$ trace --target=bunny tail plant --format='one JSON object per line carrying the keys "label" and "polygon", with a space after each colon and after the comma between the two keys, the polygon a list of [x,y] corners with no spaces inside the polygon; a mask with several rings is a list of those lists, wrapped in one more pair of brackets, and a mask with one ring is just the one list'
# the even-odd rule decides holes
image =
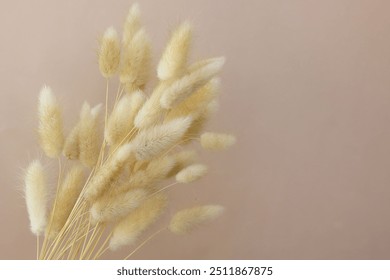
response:
{"label": "bunny tail plant", "polygon": [[[100,41],[98,60],[100,72],[107,82],[104,104],[92,105],[86,102],[81,106],[78,120],[68,133],[64,134],[61,106],[50,87],[44,85],[40,92],[38,110],[38,132],[40,145],[45,155],[59,164],[58,178],[53,183],[40,160],[34,160],[27,168],[24,181],[26,202],[31,230],[37,237],[37,259],[99,259],[108,250],[116,250],[124,246],[132,246],[126,259],[130,257],[146,243],[162,231],[169,231],[175,234],[184,234],[218,217],[223,211],[223,207],[218,205],[197,205],[178,211],[166,225],[152,235],[144,236],[146,230],[159,220],[167,206],[169,189],[176,185],[191,183],[207,174],[207,166],[197,162],[197,152],[187,147],[190,142],[198,142],[199,146],[207,150],[223,150],[234,144],[235,138],[228,134],[203,132],[203,127],[216,108],[219,85],[218,75],[224,64],[224,57],[206,59],[190,64],[188,59],[193,27],[186,21],[174,30],[157,66],[157,85],[147,94],[146,85],[152,71],[150,41],[140,21],[140,9],[136,3],[131,8],[124,24],[122,39],[113,27],[107,28]],[[110,94],[108,82],[117,74],[120,82],[115,95]]]}

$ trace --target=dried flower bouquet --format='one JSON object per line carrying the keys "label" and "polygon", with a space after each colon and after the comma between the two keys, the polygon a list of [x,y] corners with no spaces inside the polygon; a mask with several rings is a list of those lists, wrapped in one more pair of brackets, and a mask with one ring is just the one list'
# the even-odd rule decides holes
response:
{"label": "dried flower bouquet", "polygon": [[[28,166],[25,176],[25,197],[32,231],[37,237],[37,259],[98,259],[109,249],[114,250],[125,245],[137,245],[125,259],[131,256],[149,240],[164,229],[176,234],[186,234],[202,223],[215,219],[223,212],[223,207],[218,205],[202,205],[178,211],[171,219],[170,223],[139,243],[139,237],[162,215],[167,203],[167,190],[175,185],[193,182],[206,174],[207,166],[196,163],[196,151],[184,148],[189,142],[198,141],[204,149],[225,149],[236,141],[232,135],[207,132],[202,133],[204,125],[216,108],[219,81],[216,77],[224,64],[224,58],[211,58],[188,65],[187,60],[192,32],[191,25],[185,21],[172,34],[157,67],[158,83],[148,97],[144,91],[151,71],[151,47],[146,33],[140,22],[139,6],[135,4],[131,8],[125,22],[121,41],[113,26],[107,29],[101,39],[98,57],[100,72],[107,81],[105,105],[90,106],[86,101],[82,106],[79,121],[64,138],[61,108],[50,87],[44,86],[40,93],[38,111],[39,122],[38,133],[41,147],[47,157],[59,160],[59,175],[55,183],[56,187],[51,187],[44,166],[39,160],[35,160]],[[119,85],[112,110],[109,110],[109,81],[117,72],[119,76]],[[163,186],[168,180],[175,181]],[[56,195],[49,199],[52,192]]]}

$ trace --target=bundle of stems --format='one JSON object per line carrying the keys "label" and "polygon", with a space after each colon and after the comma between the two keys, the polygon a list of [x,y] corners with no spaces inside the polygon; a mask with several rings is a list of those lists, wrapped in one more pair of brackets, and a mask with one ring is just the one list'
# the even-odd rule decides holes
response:
{"label": "bundle of stems", "polygon": [[[197,162],[196,152],[185,147],[192,142],[199,142],[204,149],[215,150],[225,149],[235,142],[233,135],[202,131],[204,126],[216,107],[219,82],[217,76],[224,63],[224,57],[212,58],[189,64],[188,59],[192,30],[189,22],[184,22],[173,31],[157,67],[158,83],[148,95],[144,92],[152,68],[150,42],[140,20],[139,5],[133,4],[126,19],[121,40],[113,27],[108,28],[100,40],[98,59],[100,71],[107,82],[104,105],[92,106],[86,102],[82,105],[79,120],[68,134],[64,137],[61,105],[48,86],[44,86],[40,93],[38,111],[39,124],[38,133],[41,147],[48,158],[57,160],[59,167],[58,178],[52,185],[40,160],[35,160],[28,166],[25,176],[25,196],[32,231],[37,237],[37,259],[99,259],[108,249],[115,250],[123,246],[133,245],[128,258],[159,233],[166,230],[176,234],[188,233],[198,226],[219,216],[223,211],[223,207],[218,205],[198,205],[177,211],[169,223],[148,237],[140,238],[148,228],[156,222],[166,208],[169,189],[178,184],[186,184],[197,180],[207,173],[207,167]],[[119,77],[119,85],[114,94],[110,92],[109,82],[116,73]],[[108,108],[111,97],[113,106]]]}

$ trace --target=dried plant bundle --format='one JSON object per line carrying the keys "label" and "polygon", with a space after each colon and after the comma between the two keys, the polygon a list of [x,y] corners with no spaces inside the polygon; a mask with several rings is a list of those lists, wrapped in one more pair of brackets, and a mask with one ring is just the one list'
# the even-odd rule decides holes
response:
{"label": "dried plant bundle", "polygon": [[[189,60],[193,28],[186,20],[172,32],[156,68],[157,82],[151,87],[147,86],[151,79],[152,65],[151,41],[141,21],[139,5],[135,4],[130,8],[123,27],[123,34],[118,34],[114,27],[107,28],[99,40],[98,58],[99,70],[106,82],[104,104],[93,106],[86,102],[82,106],[78,120],[64,138],[61,108],[58,101],[48,86],[41,88],[38,107],[38,134],[41,147],[47,157],[58,160],[58,177],[55,183],[46,178],[42,164],[34,160],[27,169],[25,177],[25,188],[26,202],[32,231],[37,237],[37,259],[99,259],[108,249],[115,250],[121,247],[139,243],[126,259],[161,232],[169,230],[174,233],[181,234],[189,232],[199,225],[220,215],[223,208],[214,204],[179,211],[168,224],[161,217],[169,200],[169,192],[176,184],[194,182],[207,174],[207,166],[198,163],[198,147],[184,148],[189,143],[196,142],[206,149],[220,149],[230,147],[234,142],[234,136],[212,133],[203,133],[205,125],[216,110],[220,81],[218,76],[225,62],[223,57],[204,59],[192,64]],[[141,236],[158,224],[161,228],[142,241]],[[114,77],[118,77],[118,83],[111,83]],[[44,235],[43,241],[39,239],[39,235]]]}

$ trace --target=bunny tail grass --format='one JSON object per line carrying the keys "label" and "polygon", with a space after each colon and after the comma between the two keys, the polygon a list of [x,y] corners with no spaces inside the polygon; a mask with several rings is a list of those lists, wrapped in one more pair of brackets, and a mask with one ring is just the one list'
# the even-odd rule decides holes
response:
{"label": "bunny tail grass", "polygon": [[50,232],[48,234],[49,238],[52,239],[57,236],[57,235],[64,225],[82,189],[84,181],[84,169],[82,165],[78,164],[71,168],[61,185],[57,198],[56,207],[55,207],[50,228]]}
{"label": "bunny tail grass", "polygon": [[182,137],[190,125],[192,120],[191,117],[185,117],[176,119],[164,124],[147,129],[140,132],[138,136],[134,140],[134,145],[136,149],[136,156],[137,160],[149,160],[160,155],[176,144]]}
{"label": "bunny tail grass", "polygon": [[226,149],[231,146],[236,142],[236,138],[232,135],[228,134],[224,134],[207,132],[201,135],[201,145],[204,149],[215,150],[221,150]]}
{"label": "bunny tail grass", "polygon": [[113,230],[113,234],[110,241],[109,246],[111,250],[116,250],[121,247],[127,245],[134,244],[137,240],[140,234],[144,232],[149,226],[155,222],[157,218],[161,215],[166,206],[166,196],[161,194],[153,196],[146,201],[138,208],[132,212],[115,226]]}
{"label": "bunny tail grass", "polygon": [[34,160],[28,167],[26,171],[25,178],[25,196],[30,223],[30,227],[32,232],[36,235],[40,235],[44,232],[47,222],[47,214],[48,192],[47,182],[43,167],[39,160]]}
{"label": "bunny tail grass", "polygon": [[39,101],[38,111],[39,123],[38,132],[41,146],[46,155],[51,158],[55,158],[59,156],[62,150],[64,142],[63,128],[62,121],[61,110],[59,104],[57,100],[53,94],[51,88],[47,86],[43,86],[40,92]]}
{"label": "bunny tail grass", "polygon": [[114,27],[109,27],[105,32],[101,40],[101,44],[99,52],[99,68],[101,73],[105,78],[109,78],[114,75],[118,68],[120,60],[120,44],[119,40],[118,35]]}
{"label": "bunny tail grass", "polygon": [[204,206],[200,206],[192,208],[181,210],[176,213],[171,220],[169,227],[170,231],[176,234],[184,234],[188,233],[192,231],[201,225],[206,222],[212,221],[218,217],[224,212],[224,208],[219,205],[206,205]]}
{"label": "bunny tail grass", "polygon": [[88,184],[84,195],[87,200],[93,200],[95,199],[116,180],[121,173],[133,153],[134,148],[130,143],[122,146],[118,149],[112,158],[98,169]]}
{"label": "bunny tail grass", "polygon": [[161,80],[168,80],[180,76],[184,73],[187,62],[190,46],[192,35],[192,28],[189,22],[184,22],[174,31],[169,42],[168,43],[160,61],[158,65],[157,72],[158,78]]}
{"label": "bunny tail grass", "polygon": [[189,183],[197,180],[204,176],[207,172],[207,166],[200,164],[194,164],[185,168],[179,172],[176,176],[176,181],[182,183]]}

